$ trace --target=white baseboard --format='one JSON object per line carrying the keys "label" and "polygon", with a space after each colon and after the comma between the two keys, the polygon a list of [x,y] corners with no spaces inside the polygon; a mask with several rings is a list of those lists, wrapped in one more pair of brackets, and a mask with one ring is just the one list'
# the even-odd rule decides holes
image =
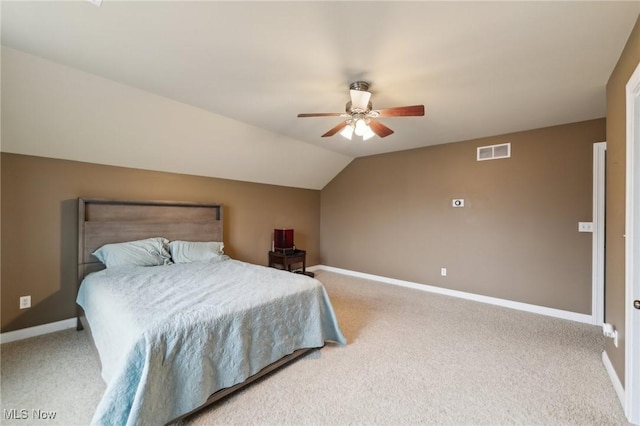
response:
{"label": "white baseboard", "polygon": [[13,331],[10,332],[0,333],[0,344],[2,344],[24,339],[54,332],[60,331],[71,328],[75,328],[77,324],[77,318],[71,318],[69,319],[60,321]]}
{"label": "white baseboard", "polygon": [[364,273],[338,268],[322,265],[315,265],[306,269],[313,271],[324,270],[354,277],[377,281],[439,294],[495,305],[509,308],[553,317],[589,324],[595,324],[595,319],[590,315],[583,314],[551,308],[480,295],[428,285]]}
{"label": "white baseboard", "polygon": [[623,386],[610,360],[606,351],[603,351],[602,356],[603,363],[618,397],[622,406],[624,411],[626,398],[625,397],[625,391]]}

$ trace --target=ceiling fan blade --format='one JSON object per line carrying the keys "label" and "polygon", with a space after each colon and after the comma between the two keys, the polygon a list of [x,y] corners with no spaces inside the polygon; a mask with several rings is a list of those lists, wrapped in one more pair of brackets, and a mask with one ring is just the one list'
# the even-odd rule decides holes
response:
{"label": "ceiling fan blade", "polygon": [[297,117],[301,118],[308,117],[323,117],[336,116],[340,116],[344,114],[345,113],[302,113],[297,115]]}
{"label": "ceiling fan blade", "polygon": [[367,110],[370,101],[371,93],[366,91],[360,90],[350,90],[350,95],[352,104],[350,108],[355,109]]}
{"label": "ceiling fan blade", "polygon": [[347,126],[347,122],[346,121],[340,123],[324,134],[323,133],[322,137],[327,137],[332,136],[340,131]]}
{"label": "ceiling fan blade", "polygon": [[383,138],[390,135],[394,133],[394,131],[390,129],[390,128],[379,122],[374,120],[370,120],[369,125],[369,126],[374,133],[381,138]]}
{"label": "ceiling fan blade", "polygon": [[408,106],[388,108],[376,110],[378,117],[388,117],[411,116],[424,116],[424,105],[416,105],[414,106]]}

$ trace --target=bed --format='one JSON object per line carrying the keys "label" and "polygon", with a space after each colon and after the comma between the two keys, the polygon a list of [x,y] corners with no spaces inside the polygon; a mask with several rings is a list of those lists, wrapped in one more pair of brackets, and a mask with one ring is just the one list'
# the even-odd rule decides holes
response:
{"label": "bed", "polygon": [[[78,272],[78,329],[86,329],[99,355],[106,389],[93,417],[92,424],[127,425],[172,423],[222,398],[309,351],[322,347],[327,342],[345,343],[326,291],[320,282],[307,276],[233,260],[221,252],[203,257],[186,256],[178,249],[208,242],[223,242],[222,205],[182,202],[129,201],[79,198]],[[126,247],[133,241],[151,242],[168,248],[170,263],[162,251],[162,261],[149,266],[115,262],[113,257],[106,259],[101,248]]]}

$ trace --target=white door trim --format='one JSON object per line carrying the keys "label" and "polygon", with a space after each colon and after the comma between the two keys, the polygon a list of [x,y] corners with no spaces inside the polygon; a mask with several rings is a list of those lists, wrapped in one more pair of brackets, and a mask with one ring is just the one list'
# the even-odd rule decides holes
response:
{"label": "white door trim", "polygon": [[593,223],[592,246],[592,311],[593,323],[601,326],[604,322],[604,289],[605,267],[605,186],[606,142],[594,143],[593,152],[593,210],[592,219]]}
{"label": "white door trim", "polygon": [[626,86],[626,195],[625,284],[625,414],[631,423],[640,424],[640,365],[640,311],[633,308],[633,300],[640,299],[640,175],[637,171],[640,166],[640,65],[639,63]]}

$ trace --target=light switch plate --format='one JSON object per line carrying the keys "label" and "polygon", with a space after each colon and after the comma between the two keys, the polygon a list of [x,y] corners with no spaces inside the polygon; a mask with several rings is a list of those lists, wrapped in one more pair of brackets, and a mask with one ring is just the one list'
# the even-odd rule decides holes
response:
{"label": "light switch plate", "polygon": [[593,232],[593,223],[591,222],[579,222],[579,224],[578,228],[579,232]]}

